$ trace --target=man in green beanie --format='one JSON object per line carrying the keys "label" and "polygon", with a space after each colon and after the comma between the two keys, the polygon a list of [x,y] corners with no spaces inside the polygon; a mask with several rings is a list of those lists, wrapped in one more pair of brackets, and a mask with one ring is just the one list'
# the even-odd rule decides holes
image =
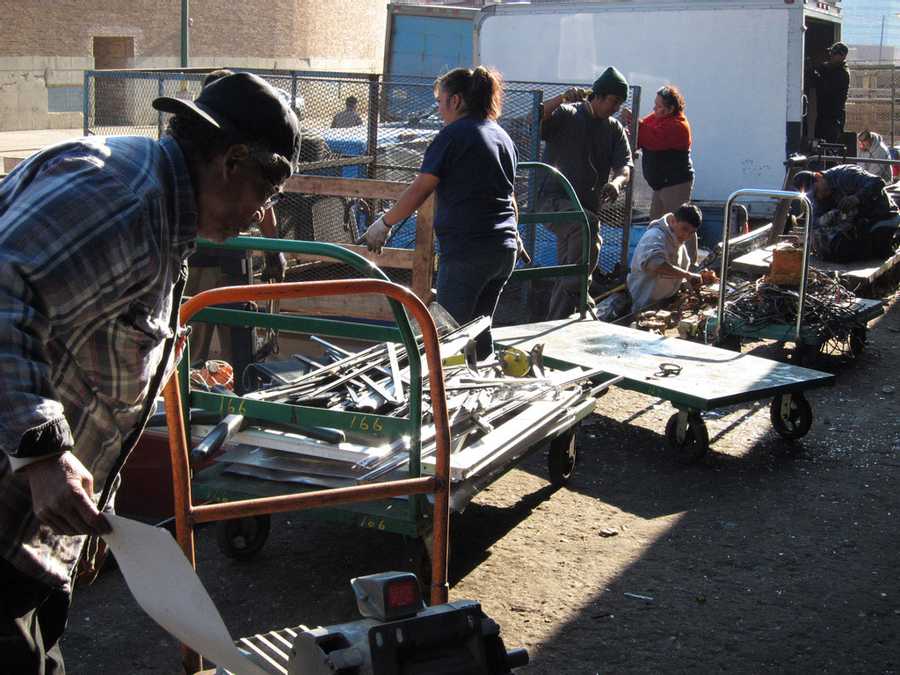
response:
{"label": "man in green beanie", "polygon": [[[597,262],[602,241],[599,234],[599,210],[602,204],[615,201],[630,179],[633,166],[631,149],[624,127],[614,116],[628,96],[628,84],[622,73],[610,66],[596,79],[591,92],[576,87],[544,102],[541,123],[541,137],[547,144],[547,162],[561,171],[571,183],[581,205],[587,213],[591,231],[588,284]],[[582,259],[582,227],[580,223],[567,222],[549,225],[557,240],[557,265],[578,264]],[[581,280],[573,275],[557,279],[551,296],[548,319],[566,318],[576,309]],[[557,180],[547,175],[538,190],[538,210],[543,211],[566,211],[574,208]]]}

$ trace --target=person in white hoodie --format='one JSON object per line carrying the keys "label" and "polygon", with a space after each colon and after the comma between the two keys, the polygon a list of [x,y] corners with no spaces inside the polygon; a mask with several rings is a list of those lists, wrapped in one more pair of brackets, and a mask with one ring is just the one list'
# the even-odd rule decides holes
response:
{"label": "person in white hoodie", "polygon": [[[858,134],[858,159],[891,159],[890,152],[881,135],[866,129]],[[888,184],[893,183],[892,169],[891,165],[860,161],[859,166],[870,173],[880,177]]]}
{"label": "person in white hoodie", "polygon": [[715,282],[715,273],[709,270],[698,273],[689,271],[690,261],[685,243],[694,237],[702,222],[702,214],[696,206],[686,203],[677,209],[650,223],[648,229],[640,239],[633,256],[627,281],[628,290],[632,300],[632,312],[638,312],[654,303],[673,296],[685,280],[695,285]]}

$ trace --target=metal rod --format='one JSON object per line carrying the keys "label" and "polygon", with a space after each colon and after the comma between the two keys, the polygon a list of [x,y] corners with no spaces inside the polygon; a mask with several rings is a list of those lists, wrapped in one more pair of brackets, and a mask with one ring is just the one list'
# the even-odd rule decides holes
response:
{"label": "metal rod", "polygon": [[181,5],[181,67],[186,69],[189,65],[189,36],[190,28],[189,5],[189,0],[182,0]]}
{"label": "metal rod", "polygon": [[373,484],[330,489],[282,496],[241,500],[220,504],[211,504],[192,507],[191,518],[192,524],[246,517],[345,504],[378,501],[395,497],[432,493],[438,484],[434,476],[420,477]]}
{"label": "metal rod", "polygon": [[[174,512],[176,528],[176,538],[191,566],[196,569],[193,527],[189,521],[192,507],[189,460],[189,446],[186,434],[185,419],[182,413],[181,397],[177,377],[171,377],[164,389],[164,404],[167,417],[169,442],[173,481]],[[181,645],[182,663],[186,673],[194,673],[202,670],[202,657],[185,645]]]}

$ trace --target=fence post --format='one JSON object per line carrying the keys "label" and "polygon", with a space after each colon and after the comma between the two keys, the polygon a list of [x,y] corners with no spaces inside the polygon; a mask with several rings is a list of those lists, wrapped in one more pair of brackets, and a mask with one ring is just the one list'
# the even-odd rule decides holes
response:
{"label": "fence post", "polygon": [[[291,104],[295,110],[298,109],[297,103],[298,89],[298,84],[297,75],[296,71],[292,70],[291,73]],[[304,103],[304,107],[303,111],[305,117],[305,100]]]}
{"label": "fence post", "polygon": [[94,71],[86,70],[84,72],[84,87],[82,107],[83,117],[83,136],[88,136],[90,132],[89,113],[90,115],[90,82]]}
{"label": "fence post", "polygon": [[891,140],[891,147],[895,146],[895,117],[896,95],[896,83],[895,79],[896,63],[892,63],[891,68],[891,122],[890,126]]}
{"label": "fence post", "polygon": [[[162,138],[163,132],[163,113],[160,111],[158,111],[157,116],[157,125],[158,139]],[[157,91],[157,95],[160,97],[164,96],[164,90],[163,75],[159,74],[157,77],[158,82]]]}
{"label": "fence post", "polygon": [[[627,272],[628,266],[628,252],[630,241],[630,227],[632,218],[633,198],[635,174],[632,170],[630,179],[626,189],[623,219],[623,224],[621,260],[621,268]],[[632,148],[636,147],[640,108],[641,86],[634,86],[632,90],[632,122],[629,129]]]}
{"label": "fence post", "polygon": [[[532,92],[531,110],[532,122],[530,157],[531,161],[541,161],[541,143],[540,134],[543,97],[543,89],[537,89]],[[536,171],[528,171],[528,204],[531,211],[537,211],[537,188],[539,177]],[[536,245],[536,232],[537,224],[533,223],[527,225],[523,244],[534,262],[536,259],[535,253]]]}
{"label": "fence post", "polygon": [[379,112],[379,87],[380,75],[371,73],[368,77],[369,82],[368,89],[368,117],[367,140],[367,153],[372,159],[367,165],[367,178],[375,178],[377,156],[378,126]]}

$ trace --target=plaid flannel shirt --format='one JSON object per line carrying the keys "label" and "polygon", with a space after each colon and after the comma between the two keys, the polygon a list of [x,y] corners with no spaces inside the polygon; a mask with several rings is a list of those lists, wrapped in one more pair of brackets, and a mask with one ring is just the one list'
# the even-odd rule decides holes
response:
{"label": "plaid flannel shirt", "polygon": [[49,585],[67,586],[85,538],[57,535],[37,521],[33,511],[28,483],[23,474],[15,474],[8,457],[24,459],[72,451],[94,476],[95,499],[102,506],[111,500],[122,463],[139,435],[158,394],[164,373],[172,364],[172,347],[187,255],[196,247],[197,210],[186,162],[175,140],[131,137],[109,138],[94,137],[52,146],[22,163],[0,183],[0,450],[0,555],[22,572]]}

